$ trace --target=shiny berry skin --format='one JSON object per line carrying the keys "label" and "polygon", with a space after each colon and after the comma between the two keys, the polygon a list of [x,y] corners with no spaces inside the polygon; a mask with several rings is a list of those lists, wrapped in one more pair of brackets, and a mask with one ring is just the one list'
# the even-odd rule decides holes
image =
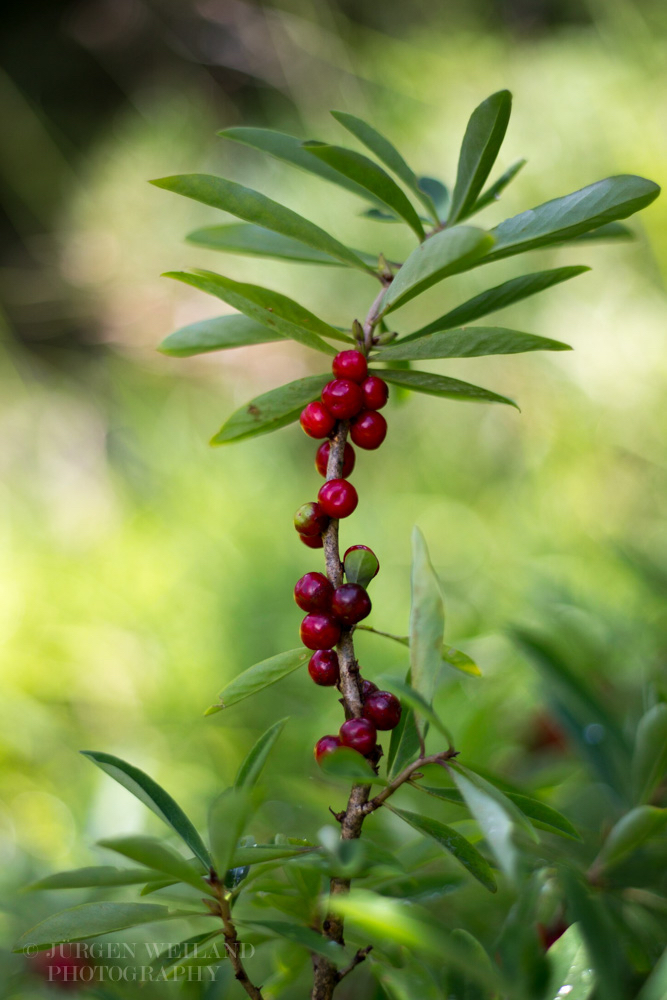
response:
{"label": "shiny berry skin", "polygon": [[327,577],[318,572],[309,572],[297,581],[294,590],[294,597],[298,607],[307,612],[324,611],[329,611],[334,588]]}
{"label": "shiny berry skin", "polygon": [[377,729],[384,731],[394,729],[399,723],[401,716],[401,705],[399,699],[389,692],[376,690],[367,696],[364,702],[363,717],[371,721]]}
{"label": "shiny berry skin", "polygon": [[366,590],[359,584],[347,582],[334,590],[330,608],[333,616],[339,621],[346,625],[353,625],[365,618],[371,613],[371,602]]}
{"label": "shiny berry skin", "polygon": [[301,642],[308,648],[314,650],[327,650],[336,645],[340,638],[341,629],[339,624],[330,614],[320,612],[308,614],[303,620],[300,629]]}
{"label": "shiny berry skin", "polygon": [[365,679],[361,681],[361,697],[363,702],[371,694],[378,690],[377,685],[370,681]]}
{"label": "shiny berry skin", "polygon": [[313,401],[306,406],[302,412],[300,418],[301,427],[309,436],[316,439],[328,437],[335,427],[336,419],[328,409],[319,401]]}
{"label": "shiny berry skin", "polygon": [[301,506],[297,511],[294,518],[294,524],[296,529],[301,535],[310,536],[317,536],[322,534],[328,526],[329,522],[329,516],[320,504],[316,502],[309,502]]}
{"label": "shiny berry skin", "polygon": [[364,399],[364,405],[366,409],[375,411],[384,407],[388,400],[388,387],[386,382],[375,375],[371,375],[362,382],[361,386]]}
{"label": "shiny berry skin", "polygon": [[343,745],[355,750],[365,756],[369,754],[374,748],[376,744],[376,728],[371,721],[365,718],[355,718],[345,721],[340,729],[339,736]]}
{"label": "shiny berry skin", "polygon": [[367,373],[367,362],[365,357],[360,351],[354,350],[346,350],[337,354],[332,363],[332,370],[336,378],[342,378],[349,379],[356,382],[361,383],[366,379]]}
{"label": "shiny berry skin", "polygon": [[381,414],[371,410],[364,410],[351,422],[350,435],[354,443],[365,450],[375,450],[383,443],[387,432],[387,422]]}
{"label": "shiny berry skin", "polygon": [[322,535],[309,536],[300,533],[299,536],[301,542],[311,549],[322,549],[324,544]]}
{"label": "shiny berry skin", "polygon": [[[343,564],[349,553],[358,550],[362,550],[367,551],[377,559],[372,549],[364,545],[358,544],[349,547],[345,552],[343,558]],[[379,569],[379,560],[378,565],[373,578],[378,575]]]}
{"label": "shiny berry skin", "polygon": [[[330,441],[325,441],[318,448],[315,462],[317,470],[323,478],[326,478],[328,461],[331,445]],[[354,468],[356,456],[354,450],[350,444],[346,441],[344,449],[343,466],[341,478],[348,478]]]}
{"label": "shiny berry skin", "polygon": [[344,518],[352,514],[358,503],[358,494],[353,485],[344,479],[332,479],[325,483],[318,492],[318,500],[321,508],[330,518]]}
{"label": "shiny berry skin", "polygon": [[339,661],[336,652],[332,650],[317,650],[310,659],[308,666],[308,671],[311,678],[315,683],[321,686],[332,686],[336,685],[339,679]]}
{"label": "shiny berry skin", "polygon": [[321,763],[322,758],[327,756],[339,749],[342,745],[340,738],[334,735],[326,735],[317,742],[314,748],[314,755],[318,764]]}
{"label": "shiny berry skin", "polygon": [[322,402],[328,411],[337,419],[348,419],[359,413],[363,407],[363,393],[358,383],[346,378],[338,378],[327,383],[322,391]]}

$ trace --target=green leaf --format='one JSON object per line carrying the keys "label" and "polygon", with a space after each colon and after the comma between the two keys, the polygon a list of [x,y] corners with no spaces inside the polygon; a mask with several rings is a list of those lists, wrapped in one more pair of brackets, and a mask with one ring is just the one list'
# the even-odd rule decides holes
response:
{"label": "green leaf", "polygon": [[211,858],[202,840],[194,827],[183,811],[165,790],[141,770],[113,755],[94,751],[80,751],[102,770],[129,791],[150,809],[178,835],[200,861],[207,871],[211,865]]}
{"label": "green leaf", "polygon": [[507,170],[480,195],[475,203],[469,211],[470,216],[480,211],[492,203],[498,200],[502,192],[514,178],[527,162],[525,159],[520,159],[511,164]]}
{"label": "green leaf", "polygon": [[298,420],[302,410],[307,403],[318,398],[324,385],[330,380],[330,376],[326,374],[317,376],[308,376],[264,393],[249,402],[237,410],[229,417],[220,430],[211,440],[211,444],[218,445],[233,443],[263,434],[270,433]]}
{"label": "green leaf", "polygon": [[149,880],[160,881],[164,878],[160,871],[148,871],[144,868],[130,868],[122,869],[111,866],[90,866],[83,868],[61,872],[43,878],[32,883],[26,887],[27,891],[40,890],[54,890],[74,888],[105,887],[125,886],[144,883]]}
{"label": "green leaf", "polygon": [[255,785],[264,767],[274,745],[281,733],[289,717],[285,717],[274,724],[260,737],[244,760],[239,768],[235,781],[235,788],[250,787]]}
{"label": "green leaf", "polygon": [[234,127],[218,132],[220,136],[270,154],[276,158],[306,171],[339,186],[364,199],[368,199],[369,195],[368,191],[350,179],[334,170],[325,163],[312,157],[303,146],[303,140],[278,131],[249,127]]}
{"label": "green leaf", "polygon": [[209,812],[209,835],[216,871],[221,879],[228,869],[235,867],[233,859],[253,806],[253,800],[249,790],[242,787],[227,789],[212,802]]}
{"label": "green leaf", "polygon": [[[441,657],[444,662],[458,670],[471,676],[481,677],[482,673],[479,667],[467,654],[445,644],[442,649],[441,653]],[[409,636],[400,636],[392,633],[388,633],[363,624],[358,624],[356,628],[390,639],[403,645],[409,647],[410,643]]]}
{"label": "green leaf", "polygon": [[567,344],[538,336],[501,327],[468,327],[464,328],[431,333],[418,339],[412,339],[408,342],[402,341],[395,345],[383,349],[373,360],[387,362],[398,360],[424,360],[428,359],[474,357],[503,354],[512,354],[543,350],[562,351],[571,349]]}
{"label": "green leaf", "polygon": [[390,691],[399,696],[402,702],[412,708],[414,712],[435,727],[447,740],[451,749],[453,742],[450,732],[440,719],[427,700],[415,689],[397,678],[384,676],[379,679],[382,688]]}
{"label": "green leaf", "polygon": [[433,202],[436,209],[437,214],[440,219],[446,218],[449,209],[450,199],[450,192],[446,185],[437,179],[429,176],[421,176],[418,180],[419,188],[429,196]]}
{"label": "green leaf", "polygon": [[378,783],[384,785],[388,784],[385,780],[377,776],[369,762],[360,754],[351,748],[341,747],[334,752],[325,756],[322,760],[320,765],[323,772],[328,776],[336,778],[350,779],[361,784]]}
{"label": "green leaf", "polygon": [[648,710],[639,722],[632,761],[632,784],[636,801],[643,802],[648,801],[667,770],[667,704],[659,703]]}
{"label": "green leaf", "polygon": [[[390,744],[387,759],[387,772],[390,778],[394,777],[416,758],[421,749],[420,735],[413,709],[406,705],[402,711],[398,725],[391,732]],[[408,669],[406,683],[410,682],[412,670]]]}
{"label": "green leaf", "polygon": [[623,860],[649,839],[662,832],[667,822],[667,810],[643,804],[633,809],[621,818],[610,831],[593,866],[594,870],[611,868]]}
{"label": "green leaf", "polygon": [[372,551],[362,548],[353,549],[344,559],[344,571],[346,579],[348,583],[358,583],[366,589],[378,571],[379,567],[378,559]]}
{"label": "green leaf", "polygon": [[189,911],[173,911],[164,906],[154,904],[114,902],[105,901],[85,903],[50,916],[26,932],[17,943],[13,951],[33,953],[60,944],[84,940],[105,934],[152,922],[192,915]]}
{"label": "green leaf", "polygon": [[658,196],[660,189],[655,183],[634,175],[621,175],[600,181],[566,196],[555,199],[508,219],[491,231],[496,241],[495,246],[484,259],[485,263],[573,238],[597,228],[608,222],[625,218],[646,207]]}
{"label": "green leaf", "polygon": [[319,847],[313,846],[299,847],[287,845],[267,844],[263,845],[242,846],[235,849],[232,859],[231,867],[241,867],[284,859],[288,860],[319,851]]}
{"label": "green leaf", "polygon": [[578,925],[573,923],[564,933],[548,950],[547,957],[551,971],[548,986],[544,995],[544,1000],[588,1000],[595,986],[595,982],[587,949]]}
{"label": "green leaf", "polygon": [[146,896],[154,893],[164,888],[167,888],[178,884],[178,880],[172,879],[164,879],[164,878],[159,881],[152,881],[145,885],[140,892],[140,896]]}
{"label": "green leaf", "polygon": [[590,270],[584,266],[571,266],[537,272],[512,279],[485,291],[462,304],[428,325],[401,339],[401,344],[444,330],[449,330],[462,326],[491,313],[497,311],[553,286]]}
{"label": "green leaf", "polygon": [[404,387],[409,390],[438,396],[458,401],[479,402],[494,402],[503,403],[519,409],[516,403],[508,398],[481,387],[460,380],[423,371],[392,369],[371,369],[371,373],[378,375],[386,381]]}
{"label": "green leaf", "polygon": [[628,227],[621,223],[617,222],[611,222],[593,230],[581,234],[566,242],[595,242],[625,240],[633,240],[635,236],[634,232]]}
{"label": "green leaf", "polygon": [[497,888],[491,868],[486,860],[473,845],[454,829],[441,823],[435,819],[412,812],[399,809],[385,804],[390,810],[419,832],[435,840],[438,844],[455,857],[457,861],[486,888],[491,892],[496,892]]}
{"label": "green leaf", "polygon": [[273,330],[306,346],[330,355],[336,353],[335,349],[320,338],[324,336],[340,339],[340,333],[293,300],[279,293],[255,285],[241,283],[209,271],[199,271],[192,274],[184,272],[167,272],[165,276],[173,278],[221,299],[251,319]]}
{"label": "green leaf", "polygon": [[[460,928],[452,930],[451,937],[452,941],[460,950],[466,965],[475,967],[480,966],[486,968],[491,977],[495,971],[493,964],[486,951],[478,940],[466,930]],[[460,969],[451,969],[448,979],[448,994],[459,1000],[488,1000],[488,993],[475,980],[471,980],[467,974]]]}
{"label": "green leaf", "polygon": [[308,143],[304,145],[308,152],[364,188],[383,204],[405,220],[420,240],[424,238],[424,230],[418,214],[404,193],[387,173],[373,161],[364,155],[343,147],[321,143]]}
{"label": "green leaf", "polygon": [[439,222],[436,208],[427,188],[421,187],[417,177],[393,144],[373,127],[361,119],[347,112],[331,111],[332,116],[369,149],[418,197],[426,209],[433,217],[435,222]]}
{"label": "green leaf", "polygon": [[346,265],[358,268],[368,273],[373,273],[373,269],[366,264],[353,252],[316,225],[291,210],[254,190],[232,181],[208,174],[190,174],[160,178],[151,182],[156,186],[193,199],[229,213],[248,222],[289,237],[336,258]]}
{"label": "green leaf", "polygon": [[606,1000],[623,1000],[624,991],[622,985],[624,979],[618,935],[602,903],[591,894],[581,883],[577,875],[571,870],[563,869],[559,875],[568,901],[568,908],[573,920],[577,922],[589,954],[598,982],[599,995]]}
{"label": "green leaf", "polygon": [[[329,254],[313,248],[295,239],[256,225],[244,223],[204,227],[191,232],[186,238],[189,243],[208,249],[242,255],[257,256],[301,263],[337,266],[342,266],[342,262]],[[355,250],[354,253],[370,267],[377,268],[377,257]]]}
{"label": "green leaf", "polygon": [[215,941],[223,935],[223,930],[214,930],[195,935],[177,944],[171,944],[159,955],[151,963],[152,968],[161,970],[161,974],[167,980],[174,978],[183,968],[205,964],[212,966],[216,964],[216,960],[223,961],[227,956],[224,941]]}
{"label": "green leaf", "polygon": [[199,865],[195,868],[170,848],[155,838],[138,835],[100,840],[99,845],[120,854],[137,863],[175,878],[179,881],[192,886],[199,891],[213,894],[211,889],[204,881]]}
{"label": "green leaf", "polygon": [[635,1000],[663,1000],[667,993],[667,948],[663,953],[657,965],[643,986]]}
{"label": "green leaf", "polygon": [[447,224],[452,225],[470,214],[494,164],[503,141],[511,113],[512,99],[510,92],[505,89],[492,95],[479,105],[472,114],[465,133],[460,153],[456,181],[452,197]]}
{"label": "green leaf", "polygon": [[283,340],[283,335],[241,314],[230,314],[199,321],[178,329],[163,340],[157,349],[163,354],[176,357],[188,357],[210,352]]}
{"label": "green leaf", "polygon": [[238,921],[245,926],[260,928],[267,931],[274,936],[280,937],[306,948],[310,951],[325,957],[335,965],[339,966],[347,962],[346,954],[343,948],[334,941],[329,941],[317,932],[307,927],[294,923],[284,921],[262,920],[248,920],[244,919]]}
{"label": "green leaf", "polygon": [[402,222],[400,217],[383,209],[371,207],[361,213],[361,216],[368,219],[379,222],[393,224],[397,224]]}
{"label": "green leaf", "polygon": [[391,312],[443,279],[453,274],[462,272],[477,264],[481,258],[490,251],[494,244],[493,236],[481,229],[469,226],[457,226],[436,233],[428,238],[410,254],[385,293],[381,306],[381,315]]}
{"label": "green leaf", "polygon": [[240,701],[275,683],[291,673],[307,662],[310,657],[311,653],[302,647],[275,655],[248,668],[228,683],[220,693],[220,708],[226,708]]}

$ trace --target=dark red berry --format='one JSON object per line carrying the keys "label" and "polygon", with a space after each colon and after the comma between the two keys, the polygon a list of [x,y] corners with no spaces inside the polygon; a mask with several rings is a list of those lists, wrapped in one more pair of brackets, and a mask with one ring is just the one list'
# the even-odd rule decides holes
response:
{"label": "dark red berry", "polygon": [[318,612],[309,614],[303,619],[300,629],[301,640],[306,647],[313,650],[331,649],[339,641],[341,629],[339,624],[330,614]]}
{"label": "dark red berry", "polygon": [[338,378],[327,383],[322,391],[322,402],[328,411],[337,419],[341,420],[351,418],[360,412],[363,407],[363,393],[358,383],[346,378]]}
{"label": "dark red berry", "polygon": [[370,681],[364,679],[361,683],[361,697],[363,701],[371,694],[378,690],[377,685]]}
{"label": "dark red berry", "polygon": [[315,439],[328,437],[334,428],[336,420],[330,411],[319,401],[313,401],[307,405],[301,413],[300,420],[301,425],[306,434]]}
{"label": "dark red berry", "polygon": [[297,604],[302,610],[308,612],[329,610],[333,593],[333,587],[327,577],[318,572],[309,572],[298,581],[294,589],[294,597]]}
{"label": "dark red berry", "polygon": [[370,410],[378,410],[382,408],[386,405],[388,398],[388,387],[385,381],[376,376],[371,375],[362,382],[361,386],[364,399],[364,406]]}
{"label": "dark red berry", "polygon": [[376,690],[367,696],[364,702],[363,713],[364,718],[370,720],[378,730],[392,730],[398,725],[401,715],[401,705],[399,699],[389,692]]}
{"label": "dark red berry", "polygon": [[356,750],[364,756],[370,753],[376,745],[376,727],[367,718],[354,718],[345,722],[341,727],[339,733],[340,739],[343,745]]}
{"label": "dark red berry", "polygon": [[321,535],[309,536],[303,534],[299,534],[300,540],[308,547],[312,549],[319,549],[323,548],[323,538]]}
{"label": "dark red berry", "polygon": [[367,362],[365,357],[360,351],[354,350],[346,350],[337,354],[332,363],[332,371],[337,378],[344,378],[352,380],[359,383],[363,382],[367,374]]}
{"label": "dark red berry", "polygon": [[[328,461],[331,445],[331,441],[325,441],[319,447],[316,454],[316,467],[321,476],[326,478]],[[344,449],[343,466],[341,478],[348,478],[354,468],[355,462],[355,453],[353,447],[346,441]]]}
{"label": "dark red berry", "polygon": [[[377,557],[373,551],[370,547],[364,545],[358,544],[349,547],[345,552],[343,559],[343,564],[349,553],[357,550],[361,550],[368,551],[377,561]],[[378,565],[374,575],[375,577],[379,571],[379,560]]]}
{"label": "dark red berry", "polygon": [[352,514],[358,503],[358,494],[353,485],[344,479],[333,479],[326,482],[318,492],[319,505],[330,518],[343,518]]}
{"label": "dark red berry", "polygon": [[354,443],[360,447],[369,450],[377,449],[385,439],[387,431],[387,422],[381,414],[371,410],[365,410],[351,422],[350,435]]}
{"label": "dark red berry", "polygon": [[314,755],[317,762],[321,763],[322,758],[327,756],[334,752],[342,746],[340,738],[334,735],[326,735],[317,742],[314,748]]}
{"label": "dark red berry", "polygon": [[331,613],[341,622],[346,625],[353,625],[365,618],[371,613],[371,602],[367,592],[360,584],[352,583],[346,583],[335,589],[331,601]]}
{"label": "dark red berry", "polygon": [[321,686],[332,686],[336,685],[339,679],[339,661],[336,652],[332,650],[317,650],[310,659],[308,666],[308,671],[311,678],[315,683]]}
{"label": "dark red berry", "polygon": [[315,536],[320,535],[327,529],[329,522],[329,516],[321,505],[316,502],[309,502],[301,506],[297,511],[294,518],[294,524],[296,529],[300,534],[308,536]]}

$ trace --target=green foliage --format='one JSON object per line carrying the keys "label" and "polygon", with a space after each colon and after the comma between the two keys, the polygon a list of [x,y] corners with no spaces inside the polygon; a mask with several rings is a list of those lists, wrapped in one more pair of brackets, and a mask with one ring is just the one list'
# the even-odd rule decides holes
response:
{"label": "green foliage", "polygon": [[453,225],[473,213],[475,204],[492,169],[503,141],[511,113],[512,96],[505,90],[489,96],[473,113],[467,127],[460,154],[456,182],[452,195],[448,224]]}

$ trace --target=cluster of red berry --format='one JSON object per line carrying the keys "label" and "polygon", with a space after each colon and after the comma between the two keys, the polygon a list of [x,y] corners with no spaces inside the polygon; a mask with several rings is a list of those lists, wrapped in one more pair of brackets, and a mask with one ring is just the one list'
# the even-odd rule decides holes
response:
{"label": "cluster of red berry", "polygon": [[[388,401],[388,387],[381,378],[368,374],[366,357],[359,351],[349,350],[338,353],[332,366],[334,377],[324,388],[320,400],[309,403],[300,416],[301,427],[312,438],[330,438],[337,430],[339,421],[350,421],[350,435],[355,445],[370,450],[378,448],[386,437],[387,425],[385,418],[378,412]],[[294,594],[297,605],[306,612],[300,631],[301,640],[308,649],[315,650],[307,666],[314,683],[323,686],[337,686],[340,679],[338,655],[334,649],[343,634],[369,615],[372,603],[364,586],[350,581],[335,587],[323,573],[309,572],[296,583]],[[338,736],[328,735],[319,739],[314,751],[317,762],[343,745],[367,756],[376,749],[377,730],[391,730],[399,723],[401,712],[400,702],[393,694],[379,690],[371,681],[362,680],[360,690],[363,707],[363,717],[349,719],[341,726]],[[347,478],[355,467],[355,452],[351,445],[345,442],[342,477],[327,480],[318,493],[318,500],[301,506],[295,516],[295,526],[303,542],[311,548],[323,547],[323,535],[332,519],[348,517],[356,508],[359,495]],[[330,440],[325,440],[318,449],[315,462],[318,472],[326,478],[331,445]],[[357,544],[346,550],[343,563],[351,552],[368,547]]]}

